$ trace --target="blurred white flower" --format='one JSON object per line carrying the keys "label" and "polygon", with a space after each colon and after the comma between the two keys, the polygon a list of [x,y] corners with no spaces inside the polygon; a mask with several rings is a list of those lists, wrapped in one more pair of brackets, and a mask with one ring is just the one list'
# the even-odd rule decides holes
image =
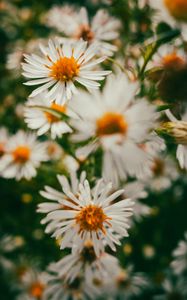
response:
{"label": "blurred white flower", "polygon": [[56,160],[60,160],[64,154],[64,152],[62,148],[59,144],[54,141],[49,141],[45,142],[46,144],[46,148],[47,154],[49,158],[49,160],[53,160],[52,161]]}
{"label": "blurred white flower", "polygon": [[29,180],[36,175],[36,170],[40,165],[42,161],[47,161],[48,157],[46,152],[46,148],[45,144],[37,141],[35,135],[30,133],[26,133],[20,129],[14,136],[12,136],[6,144],[5,153],[0,160],[0,173],[2,177],[7,178],[14,178],[19,181],[21,178],[25,178]]}
{"label": "blurred white flower", "polygon": [[169,25],[173,27],[177,27],[182,30],[181,31],[182,35],[185,40],[187,39],[187,23],[186,25],[187,19],[187,4],[186,0],[149,0],[149,4],[156,10],[155,15],[153,18],[155,17],[155,19],[156,23],[161,22],[165,22],[169,24]]}
{"label": "blurred white flower", "polygon": [[186,52],[182,49],[172,44],[166,44],[162,46],[158,49],[158,50],[153,57],[152,61],[150,61],[148,65],[151,65],[152,67],[156,67],[164,69],[169,71],[170,70],[179,70],[183,68],[187,65],[187,56]]}
{"label": "blurred white flower", "polygon": [[135,100],[135,95],[138,87],[136,83],[129,82],[125,75],[120,73],[115,77],[111,75],[108,78],[106,84],[102,92],[97,92],[92,95],[83,92],[81,96],[74,99],[74,107],[75,111],[80,117],[80,121],[72,120],[72,125],[77,131],[71,137],[73,142],[82,142],[92,138],[92,141],[84,146],[79,148],[76,154],[79,159],[85,159],[91,153],[95,151],[99,148],[103,149],[102,175],[106,181],[112,181],[117,188],[120,180],[124,181],[127,175],[141,177],[149,168],[149,155],[142,149],[141,144],[150,137],[149,135],[155,124],[156,115],[154,106],[148,103],[145,99],[141,100]]}
{"label": "blurred white flower", "polygon": [[[97,89],[100,85],[97,81],[103,80],[111,71],[97,71],[92,69],[97,65],[106,59],[106,57],[102,57],[98,59],[92,60],[96,54],[98,46],[94,45],[87,47],[87,42],[82,41],[78,41],[72,44],[67,42],[62,45],[56,39],[55,41],[49,40],[48,47],[40,45],[40,49],[42,53],[42,57],[34,54],[28,55],[24,55],[26,63],[21,64],[24,70],[23,75],[27,78],[32,79],[24,84],[29,85],[42,85],[33,91],[30,96],[33,97],[45,91],[47,92],[46,96],[51,102],[55,101],[56,104],[61,105],[71,99],[73,94],[77,93],[78,91],[75,85],[77,82],[89,89]],[[50,91],[47,90],[51,87]]]}
{"label": "blurred white flower", "polygon": [[185,240],[179,242],[178,246],[177,247],[173,252],[173,258],[174,258],[171,264],[171,266],[173,269],[175,274],[180,275],[185,271],[187,270],[187,231],[185,234]]}
{"label": "blurred white flower", "polygon": [[183,277],[174,278],[171,274],[168,274],[167,278],[164,281],[162,285],[163,293],[159,295],[153,297],[154,300],[161,300],[172,299],[176,299],[185,300],[187,296],[187,280]]}
{"label": "blurred white flower", "polygon": [[179,173],[177,167],[177,165],[172,157],[164,155],[158,155],[153,158],[153,160],[151,166],[151,176],[146,177],[144,181],[145,186],[151,190],[155,192],[160,192],[164,190],[169,188],[174,180],[175,180],[179,177]]}
{"label": "blurred white flower", "polygon": [[145,190],[145,184],[141,182],[137,181],[133,181],[133,182],[126,183],[125,187],[124,188],[124,195],[122,196],[129,198],[134,201],[133,214],[133,218],[131,219],[135,219],[137,221],[141,221],[143,217],[150,215],[151,211],[151,208],[147,205],[141,202],[141,198],[142,199],[146,198],[148,194]]}
{"label": "blurred white flower", "polygon": [[[116,46],[112,44],[112,41],[116,39],[119,35],[120,21],[113,17],[109,16],[107,10],[102,9],[98,10],[96,14],[90,22],[89,18],[88,13],[85,7],[82,7],[78,12],[74,7],[68,6],[63,7],[55,6],[49,11],[48,18],[48,22],[49,26],[56,28],[59,32],[63,33],[68,39],[68,41],[75,41],[81,39],[91,44],[92,42],[98,46],[98,54],[110,56],[114,54],[112,53],[117,50]],[[62,42],[66,39],[62,38]]]}
{"label": "blurred white flower", "polygon": [[[184,144],[179,144],[177,147],[177,149],[176,156],[179,162],[180,167],[187,170],[187,145],[185,140]],[[166,113],[167,117],[173,122],[178,122],[177,118],[169,111],[171,110],[167,110]],[[181,120],[183,121],[187,121],[187,109],[186,112],[182,115]]]}
{"label": "blurred white flower", "polygon": [[107,289],[109,296],[107,299],[114,299],[115,296],[118,296],[118,299],[123,300],[127,300],[132,299],[133,296],[138,296],[142,293],[144,289],[148,288],[149,284],[150,284],[148,280],[144,274],[142,273],[136,272],[133,270],[133,266],[129,266],[125,269],[121,269],[119,273],[114,280],[113,283],[111,282]]}
{"label": "blurred white flower", "polygon": [[98,280],[104,280],[104,278],[115,276],[119,271],[119,266],[117,258],[105,252],[98,257],[95,254],[92,243],[89,241],[87,241],[84,246],[84,247],[80,253],[76,253],[67,255],[59,261],[55,263],[53,263],[49,266],[50,271],[58,271],[59,276],[60,276],[67,282],[71,282],[75,280],[79,275],[84,273],[85,281],[90,282],[91,277],[98,278]]}
{"label": "blurred white flower", "polygon": [[93,190],[91,190],[88,181],[84,180],[82,183],[78,184],[78,192],[74,193],[71,188],[65,176],[57,176],[61,184],[64,194],[46,186],[45,191],[41,191],[41,195],[47,199],[55,201],[54,203],[48,202],[39,204],[38,212],[47,213],[47,216],[43,222],[50,222],[47,229],[49,231],[54,231],[53,236],[57,238],[62,238],[61,249],[63,249],[69,246],[71,242],[76,246],[78,251],[80,252],[84,246],[85,241],[91,240],[97,256],[99,256],[101,252],[104,252],[105,245],[109,245],[112,250],[116,250],[115,244],[120,245],[120,239],[128,235],[127,229],[129,228],[128,219],[132,214],[132,210],[133,202],[129,199],[122,200],[117,203],[112,202],[123,193],[123,190],[119,190],[111,194],[112,186],[110,182],[103,187],[103,179],[99,180],[97,184]]}
{"label": "blurred white flower", "polygon": [[49,267],[48,273],[45,274],[45,278],[46,288],[44,292],[44,299],[47,300],[55,299],[56,300],[65,300],[69,299],[76,300],[80,300],[96,299],[96,298],[98,294],[98,288],[97,288],[93,285],[89,284],[80,276],[76,277],[73,282],[66,282],[59,273],[59,270],[54,268],[53,268],[52,272]]}
{"label": "blurred white flower", "polygon": [[45,273],[42,273],[37,270],[33,268],[27,268],[29,269],[25,269],[23,276],[20,277],[20,283],[18,284],[19,292],[18,296],[17,296],[16,300],[28,300],[45,299],[44,296],[44,291],[46,287],[46,277]]}
{"label": "blurred white flower", "polygon": [[[72,118],[76,117],[71,108],[67,105],[60,105],[53,103],[48,99],[46,99],[46,93],[43,92],[35,97],[34,98],[30,98],[26,104],[26,109],[25,107],[24,113],[25,121],[30,129],[37,130],[37,133],[39,136],[44,134],[49,131],[50,131],[52,139],[59,138],[66,133],[71,133],[72,129],[64,119],[63,115],[66,117],[72,117]],[[48,108],[53,110],[53,112],[47,110]],[[46,107],[46,112],[45,110]]]}

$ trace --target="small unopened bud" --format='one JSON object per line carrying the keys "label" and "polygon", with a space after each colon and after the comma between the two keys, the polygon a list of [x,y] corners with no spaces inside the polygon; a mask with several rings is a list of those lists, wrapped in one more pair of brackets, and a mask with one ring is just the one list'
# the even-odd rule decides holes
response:
{"label": "small unopened bud", "polygon": [[175,122],[168,122],[164,123],[160,129],[159,130],[161,133],[170,135],[171,137],[175,139],[178,144],[180,144],[187,145],[187,121],[177,121]]}

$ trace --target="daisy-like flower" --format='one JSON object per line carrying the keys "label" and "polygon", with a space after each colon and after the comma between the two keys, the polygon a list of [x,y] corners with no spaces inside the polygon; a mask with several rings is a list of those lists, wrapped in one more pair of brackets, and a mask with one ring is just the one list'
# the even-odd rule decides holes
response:
{"label": "daisy-like flower", "polygon": [[[41,192],[41,195],[48,199],[48,200],[52,200],[54,202],[48,202],[39,204],[38,208],[38,212],[45,213],[49,213],[54,210],[69,209],[69,202],[61,204],[61,200],[67,198],[66,194],[62,192],[58,192],[58,191],[48,186],[45,187],[45,191]],[[74,195],[77,195],[79,190],[79,183],[83,184],[84,181],[86,177],[86,173],[84,172],[80,173],[80,178],[77,177],[77,175],[76,171],[71,170],[70,173],[70,180],[68,181],[66,177],[62,175],[57,177],[60,184],[61,185],[62,180],[67,183],[66,184],[69,190],[71,190]],[[50,233],[52,232],[57,228],[58,220],[51,220],[49,223],[49,220],[45,218],[41,220],[43,225],[44,224],[48,223],[45,230],[46,233]]]}
{"label": "daisy-like flower", "polygon": [[143,172],[149,165],[149,155],[142,149],[141,145],[149,136],[150,131],[154,127],[156,115],[154,107],[145,100],[134,100],[137,89],[136,83],[130,83],[124,74],[119,74],[115,77],[111,75],[108,77],[107,82],[102,93],[97,91],[93,96],[83,92],[74,102],[74,108],[81,118],[80,122],[72,121],[72,125],[77,131],[72,136],[73,142],[82,142],[92,138],[92,142],[83,147],[78,149],[77,156],[81,159],[85,159],[90,153],[95,151],[99,148],[102,148],[103,152],[102,175],[106,181],[112,181],[116,187],[120,180],[124,181],[128,175],[133,176],[141,176]]}
{"label": "daisy-like flower", "polygon": [[[149,282],[145,275],[143,273],[135,272],[134,273],[133,266],[129,266],[125,269],[121,269],[120,271],[114,280],[113,283],[111,282],[107,289],[110,294],[109,295],[119,296],[118,297],[118,299],[123,300],[121,299],[127,300],[132,299],[132,297],[141,295],[144,289],[145,289],[149,286]],[[109,298],[112,299],[114,298]]]}
{"label": "daisy-like flower", "polygon": [[[185,138],[183,142],[181,141],[177,147],[177,149],[176,156],[179,162],[180,167],[183,169],[187,169],[187,147],[186,140]],[[175,122],[179,122],[175,116],[168,110],[166,111],[167,117],[171,120],[169,121]],[[183,115],[181,119],[181,120],[186,122],[187,120],[187,109],[186,111]]]}
{"label": "daisy-like flower", "polygon": [[177,71],[186,67],[187,65],[187,56],[184,50],[177,47],[173,45],[169,44],[161,46],[158,51],[153,57],[153,64],[151,61],[150,64],[152,63],[154,67],[158,67],[165,70],[170,71]]}
{"label": "daisy-like flower", "polygon": [[[26,124],[27,123],[28,127],[32,129],[36,129],[39,136],[50,130],[52,139],[58,137],[60,138],[63,134],[72,132],[71,128],[63,118],[63,114],[66,117],[72,117],[72,118],[76,117],[71,108],[67,105],[60,105],[53,103],[51,103],[49,99],[46,99],[46,93],[42,93],[37,96],[28,100],[24,113],[25,119]],[[53,112],[48,111],[47,109],[52,109]],[[46,107],[46,112],[45,110]]]}
{"label": "daisy-like flower", "polygon": [[5,154],[1,157],[0,162],[0,173],[2,177],[7,178],[14,178],[19,181],[21,178],[25,178],[29,180],[36,175],[36,170],[40,165],[41,161],[47,161],[48,157],[46,153],[46,148],[45,144],[37,141],[35,135],[30,133],[26,134],[26,133],[20,130],[15,135],[11,137],[6,145]]}
{"label": "daisy-like flower", "polygon": [[153,160],[151,164],[151,176],[147,177],[146,177],[144,182],[145,186],[153,191],[160,192],[164,190],[169,188],[174,180],[175,180],[179,177],[179,173],[177,169],[177,166],[175,162],[171,157],[162,155],[158,155],[153,158]]}
{"label": "daisy-like flower", "polygon": [[86,241],[90,239],[97,256],[99,256],[101,252],[104,252],[105,245],[109,245],[112,250],[116,250],[115,244],[120,244],[120,238],[128,236],[127,230],[129,226],[127,223],[128,217],[132,215],[132,208],[133,202],[129,199],[122,200],[113,204],[113,201],[123,193],[123,190],[119,190],[111,194],[112,185],[109,183],[103,186],[103,180],[99,180],[97,184],[92,191],[88,182],[87,179],[78,185],[78,193],[73,193],[66,178],[63,176],[58,176],[59,182],[60,180],[64,194],[47,187],[41,193],[42,196],[50,200],[56,201],[53,203],[48,202],[40,204],[38,211],[48,213],[46,218],[43,220],[46,222],[50,222],[49,230],[54,231],[53,236],[57,238],[62,238],[61,249],[68,247],[70,243],[80,252],[83,248]]}
{"label": "daisy-like flower", "polygon": [[[78,11],[71,7],[70,6],[68,10],[66,5],[65,7],[59,7],[55,6],[49,13],[48,18],[48,22],[50,26],[55,27],[58,31],[62,33],[71,41],[75,41],[81,39],[90,43],[94,43],[98,45],[98,52],[105,55],[109,56],[113,55],[113,52],[117,50],[117,47],[111,43],[119,36],[120,21],[113,17],[109,16],[108,12],[104,9],[100,9],[92,19],[93,20],[89,21],[88,13],[85,7],[83,7]],[[64,40],[64,38],[61,39]]]}
{"label": "daisy-like flower", "polygon": [[9,135],[7,129],[5,127],[1,127],[0,130],[0,158],[4,155],[5,151],[6,145],[9,139]]}
{"label": "daisy-like flower", "polygon": [[177,247],[173,252],[173,256],[174,258],[171,264],[171,266],[173,269],[175,274],[180,275],[185,271],[187,270],[187,231],[185,234],[185,240],[179,242],[179,243]]}
{"label": "daisy-like flower", "polygon": [[35,270],[34,268],[32,269],[23,270],[24,274],[24,275],[20,277],[21,280],[18,286],[20,293],[17,297],[16,299],[19,300],[27,300],[44,299],[44,291],[46,287],[46,276],[44,272],[42,273],[37,270]]}
{"label": "daisy-like flower", "polygon": [[23,75],[27,78],[32,79],[24,84],[29,85],[42,85],[33,91],[30,96],[33,97],[44,91],[47,91],[46,97],[57,104],[62,105],[66,102],[78,91],[75,85],[76,82],[84,86],[89,89],[96,89],[101,85],[96,81],[103,80],[111,71],[97,71],[92,69],[94,67],[106,59],[106,57],[102,57],[98,59],[92,60],[92,59],[96,54],[97,50],[97,46],[93,45],[87,47],[87,42],[82,41],[80,40],[73,44],[65,43],[61,46],[57,40],[53,41],[49,39],[48,47],[40,46],[43,57],[33,54],[29,55],[25,55],[25,61],[27,62],[22,64],[24,70]]}
{"label": "daisy-like flower", "polygon": [[64,279],[60,274],[58,268],[57,269],[53,268],[51,271],[49,266],[49,271],[45,274],[45,278],[46,288],[44,292],[44,299],[47,300],[55,299],[56,300],[68,300],[66,299],[79,300],[96,299],[98,294],[98,289],[93,285],[89,284],[80,276],[76,277],[72,282],[68,282],[64,281]]}
{"label": "daisy-like flower", "polygon": [[57,161],[61,159],[64,155],[64,152],[62,148],[59,144],[54,141],[47,141],[46,144],[46,148],[47,154],[49,158],[49,160],[53,161]]}
{"label": "daisy-like flower", "polygon": [[156,10],[155,19],[158,22],[166,22],[170,24],[172,26],[176,26],[176,25],[181,27],[184,38],[187,38],[186,32],[187,26],[186,27],[187,17],[187,4],[186,0],[155,0],[149,0],[149,4]]}
{"label": "daisy-like flower", "polygon": [[174,277],[173,274],[168,273],[167,276],[162,285],[163,293],[154,297],[153,299],[156,300],[176,299],[185,300],[187,296],[187,279],[181,276],[177,278]]}
{"label": "daisy-like flower", "polygon": [[98,257],[96,255],[91,242],[87,241],[84,246],[84,247],[80,253],[77,252],[72,254],[67,255],[59,261],[51,264],[49,269],[52,271],[56,270],[61,277],[66,281],[71,282],[77,277],[81,274],[84,274],[85,280],[90,282],[90,278],[98,278],[98,280],[103,279],[107,277],[114,277],[119,271],[119,266],[117,258],[105,252]]}

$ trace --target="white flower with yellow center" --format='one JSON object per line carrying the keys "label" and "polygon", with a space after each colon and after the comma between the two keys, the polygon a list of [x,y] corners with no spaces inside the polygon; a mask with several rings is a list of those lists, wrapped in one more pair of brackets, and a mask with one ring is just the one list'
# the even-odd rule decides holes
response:
{"label": "white flower with yellow center", "polygon": [[151,67],[158,67],[163,69],[167,71],[177,71],[182,69],[186,67],[187,65],[187,55],[183,49],[180,49],[176,46],[169,44],[168,44],[160,47],[158,51],[153,57],[153,61],[152,61],[148,64],[153,66]]}
{"label": "white flower with yellow center", "polygon": [[[24,112],[25,120],[29,128],[36,130],[39,136],[44,134],[50,130],[52,139],[55,139],[56,137],[60,138],[63,134],[72,132],[71,128],[64,119],[64,117],[71,117],[73,118],[77,116],[73,112],[68,105],[60,105],[50,102],[50,100],[45,98],[46,93],[42,93],[37,96],[33,98],[30,98],[26,104],[26,107]],[[54,111],[47,110],[48,109],[52,109]],[[46,107],[46,111],[45,110]]]}
{"label": "white flower with yellow center", "polygon": [[103,80],[111,71],[96,71],[94,67],[106,59],[106,57],[102,57],[94,60],[93,59],[97,51],[97,47],[93,45],[87,47],[87,42],[79,41],[73,44],[67,43],[67,42],[62,45],[56,40],[55,41],[49,40],[48,47],[40,46],[43,57],[33,54],[29,55],[25,55],[25,61],[22,65],[24,71],[23,74],[26,78],[32,79],[24,84],[29,85],[42,85],[33,91],[30,96],[33,97],[44,91],[47,91],[46,97],[53,102],[54,100],[57,105],[62,105],[70,99],[72,95],[78,92],[75,83],[79,83],[89,89],[97,89],[100,85],[97,81]]}
{"label": "white flower with yellow center", "polygon": [[[177,149],[176,156],[179,162],[180,167],[187,170],[187,139],[184,139],[183,144],[181,140],[181,142],[177,147]],[[175,122],[179,122],[179,121],[168,109],[166,112],[167,116],[170,120],[170,121]],[[186,111],[183,115],[181,119],[181,121],[187,122],[187,109]]]}
{"label": "white flower with yellow center", "polygon": [[74,109],[80,117],[79,121],[72,121],[72,125],[77,131],[72,136],[73,142],[82,142],[92,138],[92,142],[81,148],[77,152],[78,159],[85,159],[87,155],[95,151],[99,148],[102,148],[103,152],[102,176],[108,181],[112,181],[117,187],[119,180],[125,181],[127,175],[134,176],[141,176],[143,171],[148,167],[149,161],[149,155],[142,149],[141,145],[149,136],[150,131],[154,127],[155,113],[155,108],[145,100],[135,100],[135,95],[138,87],[136,83],[132,83],[128,81],[125,75],[119,74],[117,77],[109,76],[102,93],[98,92],[92,95],[83,92],[74,102]]}
{"label": "white flower with yellow center", "polygon": [[53,299],[58,300],[65,300],[69,299],[76,300],[80,300],[97,299],[97,297],[99,293],[98,287],[96,287],[85,281],[81,274],[75,278],[72,282],[66,282],[59,273],[58,267],[57,269],[53,268],[53,270],[50,270],[50,266],[45,275],[45,278],[46,288],[44,291],[44,295],[42,299],[49,300]]}
{"label": "white flower with yellow center", "polygon": [[24,271],[24,266],[22,272],[22,273],[19,279],[20,279],[21,282],[20,282],[18,287],[20,291],[20,293],[17,298],[19,300],[27,300],[44,299],[44,293],[46,286],[46,273],[42,273],[35,269],[25,269]]}
{"label": "white flower with yellow center", "polygon": [[82,273],[84,276],[86,281],[89,282],[90,278],[97,277],[98,280],[103,279],[107,277],[112,277],[118,274],[119,270],[119,263],[117,258],[105,252],[98,257],[96,255],[92,245],[88,240],[84,246],[84,247],[80,253],[75,253],[67,255],[57,262],[51,264],[49,269],[52,271],[58,271],[58,274],[67,282],[71,282]]}
{"label": "white flower with yellow center", "polygon": [[151,190],[155,192],[160,192],[170,187],[173,181],[174,181],[179,177],[179,173],[177,169],[177,166],[175,162],[170,156],[162,155],[158,155],[153,158],[153,160],[151,166],[151,176],[148,177],[144,179],[145,186]]}
{"label": "white flower with yellow center", "polygon": [[7,178],[14,178],[19,181],[21,178],[25,178],[29,180],[36,175],[36,170],[40,165],[41,161],[47,161],[48,157],[46,153],[46,148],[45,144],[37,141],[35,135],[30,133],[26,134],[26,133],[20,130],[19,132],[10,138],[7,144],[6,143],[5,153],[0,160],[0,173],[2,177]]}
{"label": "white flower with yellow center", "polygon": [[156,20],[159,22],[166,22],[173,26],[179,25],[181,27],[183,36],[187,38],[186,30],[187,28],[186,24],[187,20],[187,1],[185,0],[149,0],[149,4],[156,10]]}
{"label": "white flower with yellow center", "polygon": [[107,243],[114,252],[116,248],[114,244],[120,244],[120,238],[128,235],[127,230],[129,226],[127,223],[128,217],[132,215],[132,208],[133,202],[129,199],[123,200],[113,205],[113,201],[123,193],[123,190],[119,190],[111,194],[112,186],[110,182],[103,187],[103,180],[99,180],[97,184],[93,190],[91,190],[88,181],[86,180],[79,184],[77,193],[73,193],[66,178],[63,176],[57,176],[62,186],[63,193],[57,191],[47,186],[45,190],[41,192],[41,195],[48,199],[56,202],[52,203],[49,202],[40,204],[38,211],[48,213],[46,219],[45,217],[44,222],[50,222],[48,229],[48,231],[54,231],[53,236],[57,238],[62,238],[61,249],[68,247],[72,244],[79,252],[83,249],[85,241],[90,240],[92,243],[97,256],[104,251],[104,247]]}
{"label": "white flower with yellow center", "polygon": [[134,266],[130,265],[125,268],[127,269],[121,269],[117,275],[111,283],[109,280],[109,284],[106,287],[106,291],[111,298],[108,299],[116,299],[116,295],[118,300],[124,300],[122,299],[128,300],[133,299],[136,295],[136,297],[142,294],[142,293],[150,284],[149,280],[147,278],[144,273],[134,271]]}
{"label": "white flower with yellow center", "polygon": [[[64,34],[70,41],[75,41],[81,39],[86,40],[89,44],[94,43],[98,45],[98,50],[100,54],[109,55],[109,56],[113,54],[113,52],[117,50],[117,47],[111,43],[119,36],[120,21],[110,16],[106,10],[102,9],[98,10],[95,16],[89,21],[88,13],[85,7],[83,7],[78,11],[74,8],[70,6],[68,10],[66,5],[65,7],[56,6],[49,11],[48,20],[48,24],[56,29],[60,32]],[[64,38],[61,39],[64,40]]]}

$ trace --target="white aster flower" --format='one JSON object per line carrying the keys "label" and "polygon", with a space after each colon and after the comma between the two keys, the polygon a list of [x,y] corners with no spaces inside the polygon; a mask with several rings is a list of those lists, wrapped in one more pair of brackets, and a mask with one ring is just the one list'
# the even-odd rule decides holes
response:
{"label": "white aster flower", "polygon": [[[89,43],[93,43],[97,45],[99,54],[110,56],[114,54],[112,53],[117,50],[117,47],[110,42],[115,40],[119,35],[120,22],[115,18],[110,16],[106,10],[102,9],[98,10],[98,11],[91,21],[89,20],[88,13],[85,7],[83,7],[78,11],[71,6],[67,10],[67,6],[63,7],[59,7],[55,6],[57,7],[52,8],[48,16],[48,22],[50,26],[55,27],[58,31],[62,33],[71,41],[75,41],[81,39],[85,40]],[[61,39],[64,41],[64,38]]]}
{"label": "white aster flower", "polygon": [[[37,133],[39,136],[44,134],[49,131],[50,131],[52,139],[55,139],[56,137],[60,138],[63,134],[72,132],[71,128],[65,120],[63,120],[63,114],[68,117],[72,116],[72,118],[76,117],[71,108],[67,105],[60,105],[53,103],[48,99],[46,99],[46,93],[42,93],[33,98],[30,98],[26,104],[26,109],[25,107],[24,113],[25,121],[30,129],[37,130]],[[53,110],[54,114],[47,110],[48,108]],[[46,111],[45,110],[46,107]]]}
{"label": "white aster flower", "polygon": [[41,299],[48,300],[54,299],[57,300],[65,300],[69,299],[76,300],[80,300],[96,299],[98,294],[98,290],[92,285],[88,284],[81,276],[76,277],[72,282],[68,282],[64,281],[64,278],[59,274],[59,270],[54,268],[53,268],[52,272],[49,267],[48,273],[45,274],[45,276],[46,288],[44,292],[44,297]]}
{"label": "white aster flower", "polygon": [[108,78],[102,93],[99,91],[92,95],[83,92],[74,102],[74,109],[80,116],[82,120],[76,121],[72,121],[72,125],[77,131],[72,136],[72,141],[77,142],[82,142],[92,138],[92,142],[77,150],[77,157],[83,159],[99,148],[102,148],[103,152],[102,175],[106,181],[112,181],[116,187],[120,180],[124,181],[128,175],[133,176],[142,176],[149,164],[149,155],[142,149],[141,144],[148,139],[150,131],[154,127],[156,115],[154,107],[145,100],[135,100],[135,94],[137,90],[137,84],[129,82],[124,74],[119,74],[115,77],[111,75]]}
{"label": "white aster flower", "polygon": [[111,194],[112,186],[110,182],[103,187],[103,180],[99,180],[95,188],[91,190],[87,179],[78,185],[78,192],[74,193],[71,189],[67,179],[63,176],[57,176],[62,186],[63,193],[57,191],[47,186],[40,194],[47,199],[55,201],[54,203],[49,202],[40,204],[38,211],[43,213],[47,213],[47,216],[44,220],[44,222],[50,222],[48,226],[48,231],[54,231],[53,236],[57,238],[62,238],[61,249],[68,248],[70,244],[80,252],[84,246],[84,244],[87,240],[91,240],[92,243],[97,256],[99,256],[101,252],[104,252],[104,248],[107,243],[114,252],[116,248],[114,244],[120,244],[120,238],[128,236],[127,230],[129,226],[127,223],[128,217],[132,215],[132,207],[133,203],[130,199],[126,199],[113,204],[113,201],[123,193],[123,190],[119,190]]}
{"label": "white aster flower", "polygon": [[19,181],[21,178],[25,178],[29,180],[36,175],[36,170],[40,165],[41,161],[47,161],[48,157],[46,153],[46,148],[45,144],[37,141],[35,135],[30,133],[26,134],[26,133],[20,130],[15,135],[11,137],[6,145],[5,154],[1,157],[0,162],[0,173],[2,177],[7,178],[14,178]]}
{"label": "white aster flower", "polygon": [[161,68],[165,70],[173,70],[177,71],[185,67],[186,67],[187,61],[187,56],[186,52],[182,49],[172,44],[168,44],[161,46],[158,50],[158,51],[153,57],[153,61],[148,64],[153,66],[151,67],[157,67]]}
{"label": "white aster flower", "polygon": [[105,252],[98,257],[96,255],[92,244],[88,240],[84,246],[84,247],[80,253],[77,252],[72,254],[67,255],[59,261],[50,265],[49,269],[52,271],[58,271],[59,276],[60,276],[67,282],[71,282],[80,275],[84,276],[86,281],[90,283],[90,279],[96,278],[99,280],[104,280],[104,278],[110,277],[116,275],[119,271],[119,266],[117,258]]}
{"label": "white aster flower", "polygon": [[[179,162],[179,164],[182,169],[186,169],[187,171],[187,147],[186,143],[182,144],[179,144],[177,147],[177,149],[176,156]],[[167,116],[170,120],[170,121],[174,122],[178,122],[177,118],[168,110],[166,112]],[[187,120],[187,111],[182,115],[181,120],[186,122]]]}
{"label": "white aster flower", "polygon": [[173,256],[174,258],[171,264],[171,266],[173,269],[175,274],[180,275],[185,271],[187,270],[187,231],[185,234],[185,240],[179,242],[179,243],[177,247],[173,252]]}
{"label": "white aster flower", "polygon": [[23,74],[26,78],[30,78],[31,80],[24,84],[29,85],[42,85],[33,91],[30,96],[33,97],[44,91],[47,91],[46,97],[57,104],[62,105],[66,102],[78,91],[75,84],[77,82],[89,89],[97,89],[100,85],[97,81],[103,80],[111,71],[97,71],[92,69],[94,67],[106,59],[106,57],[102,57],[98,59],[92,60],[97,51],[97,46],[93,45],[87,47],[87,42],[81,41],[77,41],[76,43],[72,44],[66,42],[61,46],[57,40],[53,41],[49,39],[48,47],[40,46],[43,57],[33,54],[29,55],[25,55],[25,61],[27,62],[22,64],[24,70]]}
{"label": "white aster flower", "polygon": [[9,135],[7,129],[5,127],[1,127],[0,130],[0,158],[4,155],[5,151],[6,145],[9,139]]}
{"label": "white aster flower", "polygon": [[46,141],[45,144],[46,144],[46,148],[47,154],[49,158],[49,160],[56,161],[60,160],[64,155],[64,152],[62,148],[59,144],[54,141]]}
{"label": "white aster flower", "polygon": [[149,4],[156,10],[155,17],[155,21],[160,22],[166,22],[172,26],[179,27],[182,29],[182,34],[185,39],[187,38],[186,32],[187,26],[186,24],[187,20],[187,4],[186,0],[155,0],[149,0]]}
{"label": "white aster flower", "polygon": [[151,176],[145,178],[144,182],[145,186],[155,192],[160,192],[170,187],[173,181],[174,181],[179,177],[179,173],[177,169],[177,166],[174,160],[169,156],[162,155],[158,155],[154,157],[154,158],[151,165]]}
{"label": "white aster flower", "polygon": [[[146,289],[149,285],[149,281],[143,273],[138,272],[134,272],[133,267],[134,266],[129,266],[125,269],[121,269],[120,271],[113,282],[114,283],[111,282],[109,286],[107,288],[110,297],[112,294],[114,295],[112,296],[118,296],[118,299],[123,300],[127,300],[132,299],[132,297],[141,295],[141,294],[145,288]],[[109,297],[108,299],[113,299],[115,298]]]}
{"label": "white aster flower", "polygon": [[185,300],[187,296],[187,282],[186,278],[182,277],[174,278],[176,277],[171,276],[171,274],[168,274],[168,276],[164,281],[162,285],[163,293],[154,297],[153,299],[156,300],[161,300],[174,299],[178,299]]}
{"label": "white aster flower", "polygon": [[43,273],[41,273],[33,268],[34,269],[31,269],[25,270],[24,275],[20,278],[21,280],[18,287],[19,287],[20,292],[16,299],[17,300],[29,300],[42,299],[44,300],[44,291],[46,287],[46,275],[43,271]]}

